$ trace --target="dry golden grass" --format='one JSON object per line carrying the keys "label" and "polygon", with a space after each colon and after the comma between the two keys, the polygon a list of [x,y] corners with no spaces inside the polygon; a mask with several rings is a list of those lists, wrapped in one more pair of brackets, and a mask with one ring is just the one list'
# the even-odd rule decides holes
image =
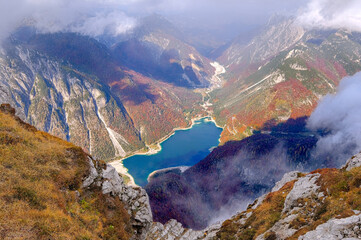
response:
{"label": "dry golden grass", "polygon": [[99,188],[85,191],[81,189],[82,181],[89,171],[88,162],[88,156],[80,148],[60,139],[35,129],[25,124],[10,114],[0,111],[0,239],[129,239],[130,235],[129,216],[119,199],[102,195]]}

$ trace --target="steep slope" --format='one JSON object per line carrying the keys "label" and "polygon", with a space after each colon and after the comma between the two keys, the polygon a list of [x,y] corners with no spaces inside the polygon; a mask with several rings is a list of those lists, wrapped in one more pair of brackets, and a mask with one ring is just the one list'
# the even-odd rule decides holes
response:
{"label": "steep slope", "polygon": [[360,226],[360,212],[361,208],[360,195],[361,164],[360,157],[360,153],[350,159],[342,169],[321,169],[308,173],[296,173],[286,174],[282,180],[274,187],[272,191],[258,199],[244,212],[238,214],[223,223],[219,231],[215,231],[217,236],[213,239],[347,239],[355,239],[361,237]]}
{"label": "steep slope", "polygon": [[164,18],[158,15],[152,15],[141,20],[138,27],[134,31],[132,35],[128,36],[128,40],[121,42],[113,47],[116,54],[120,60],[124,65],[137,71],[143,74],[163,81],[172,83],[176,85],[191,88],[208,87],[210,79],[214,72],[213,68],[210,64],[210,60],[204,57],[193,47],[186,43],[182,33],[174,26]]}
{"label": "steep slope", "polygon": [[144,238],[151,224],[152,218],[146,193],[141,189],[125,186],[122,179],[112,167],[100,161],[96,161],[90,156],[74,145],[61,139],[40,131],[24,122],[14,115],[16,111],[8,105],[3,104],[0,108],[0,173],[2,181],[0,183],[0,239],[140,239]]}
{"label": "steep slope", "polygon": [[219,218],[217,217],[230,215],[234,211],[244,207],[251,201],[264,192],[269,190],[286,172],[296,169],[311,169],[322,166],[333,166],[332,162],[322,161],[315,161],[311,156],[312,149],[316,146],[317,139],[312,133],[304,131],[305,119],[291,120],[287,123],[274,128],[272,132],[256,134],[241,141],[232,141],[214,149],[210,155],[182,173],[176,170],[161,173],[152,178],[146,188],[151,203],[154,220],[164,223],[173,218],[180,222],[186,227],[194,229],[202,229]]}
{"label": "steep slope", "polygon": [[132,70],[122,67],[114,58],[111,51],[104,45],[93,39],[73,34],[64,34],[31,35],[21,42],[14,40],[7,44],[6,50],[1,55],[0,69],[1,91],[0,101],[16,106],[22,118],[40,129],[51,133],[77,144],[98,158],[108,159],[117,156],[123,156],[140,149],[147,150],[147,146],[157,141],[172,132],[174,128],[187,126],[192,118],[202,111],[200,106],[201,96],[189,90],[146,77]]}
{"label": "steep slope", "polygon": [[292,19],[274,21],[257,37],[248,46],[240,46],[235,42],[224,54],[219,60],[227,68],[227,74],[223,77],[228,81],[223,88],[215,91],[213,95],[214,110],[216,121],[225,128],[220,140],[223,143],[229,140],[241,139],[250,135],[252,128],[260,128],[268,121],[280,122],[285,120],[309,115],[316,106],[319,99],[326,94],[334,92],[341,78],[348,75],[352,75],[361,70],[360,60],[361,56],[361,47],[358,33],[341,30],[325,31],[305,31]]}

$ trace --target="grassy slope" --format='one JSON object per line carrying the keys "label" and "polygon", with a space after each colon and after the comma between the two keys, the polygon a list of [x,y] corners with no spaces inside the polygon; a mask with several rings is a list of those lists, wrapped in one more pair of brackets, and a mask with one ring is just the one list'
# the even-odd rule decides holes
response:
{"label": "grassy slope", "polygon": [[129,216],[119,199],[102,194],[100,189],[82,190],[81,185],[83,179],[89,172],[88,155],[72,144],[40,131],[16,118],[12,109],[8,106],[2,105],[0,109],[0,233],[0,239],[128,239],[130,235]]}

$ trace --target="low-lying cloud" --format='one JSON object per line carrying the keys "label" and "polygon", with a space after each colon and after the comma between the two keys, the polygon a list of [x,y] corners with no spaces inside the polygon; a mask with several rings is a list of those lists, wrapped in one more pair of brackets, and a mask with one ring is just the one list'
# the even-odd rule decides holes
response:
{"label": "low-lying cloud", "polygon": [[119,2],[111,0],[21,0],[13,0],[11,1],[0,1],[0,39],[6,38],[16,28],[25,24],[30,24],[36,27],[39,32],[48,33],[58,32],[62,31],[67,32],[74,32],[95,37],[100,35],[107,34],[115,36],[125,32],[131,29],[135,26],[136,22],[134,18],[127,16],[122,9],[123,5]]}
{"label": "low-lying cloud", "polygon": [[[218,199],[218,205],[222,201],[219,199],[224,199],[224,195],[228,196],[228,202],[219,209],[211,209],[211,218],[208,223],[208,226],[226,220],[233,216],[236,212],[240,212],[245,210],[249,204],[253,202],[255,198],[263,194],[274,186],[274,184],[282,178],[285,173],[295,170],[296,167],[290,165],[290,156],[287,155],[287,151],[281,140],[269,153],[257,156],[247,151],[242,150],[235,156],[224,161],[225,166],[219,167],[222,172],[222,183],[223,189],[209,194],[209,198],[214,200]],[[235,181],[238,183],[238,192],[235,193],[233,188],[227,183]],[[301,168],[297,170],[304,170]]]}
{"label": "low-lying cloud", "polygon": [[357,0],[312,0],[306,5],[308,6],[299,13],[298,19],[301,23],[307,27],[312,28],[334,29],[343,28],[348,29],[354,31],[361,31],[361,1]]}
{"label": "low-lying cloud", "polygon": [[304,25],[311,28],[346,28],[357,31],[361,31],[361,2],[357,0],[272,0],[245,0],[241,1],[235,0],[218,1],[214,0],[201,0],[197,1],[187,0],[182,1],[174,0],[16,0],[6,1],[0,1],[0,39],[5,39],[17,27],[25,23],[30,23],[36,26],[40,32],[57,32],[61,31],[76,32],[93,37],[105,34],[116,36],[132,29],[136,24],[136,18],[154,13],[159,13],[186,25],[197,25],[210,28],[217,25],[237,31],[242,28],[246,29],[264,24],[271,15],[275,13],[286,15],[295,15],[298,9],[298,20]]}
{"label": "low-lying cloud", "polygon": [[361,73],[358,73],[351,77],[347,77],[341,81],[336,94],[330,94],[324,97],[316,109],[309,118],[307,127],[313,130],[323,130],[327,132],[327,134],[319,138],[315,152],[315,158],[321,158],[328,155],[332,156],[332,161],[335,161],[337,167],[345,163],[348,158],[361,150],[361,78]]}
{"label": "low-lying cloud", "polygon": [[164,15],[168,18],[177,20],[178,23],[188,25],[197,25],[210,28],[214,25],[219,25],[226,24],[228,28],[233,29],[236,33],[239,26],[246,28],[253,25],[261,25],[275,12],[287,14],[292,14],[303,4],[298,0],[260,0],[256,1],[250,0],[226,0],[222,1],[212,0],[199,0],[195,1],[191,0],[133,0],[14,0],[8,1],[4,0],[0,2],[0,39],[6,38],[17,27],[25,23],[31,23],[41,32],[77,32],[85,35],[96,36],[104,34],[117,35],[130,30],[137,24],[135,18],[156,13]]}

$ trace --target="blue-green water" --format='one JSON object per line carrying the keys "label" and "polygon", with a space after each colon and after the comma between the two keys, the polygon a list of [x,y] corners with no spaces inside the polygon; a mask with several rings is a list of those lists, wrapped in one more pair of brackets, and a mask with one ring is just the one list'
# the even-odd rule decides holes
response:
{"label": "blue-green water", "polygon": [[197,123],[190,129],[176,131],[174,135],[169,138],[161,144],[162,150],[156,154],[152,155],[136,155],[128,158],[123,161],[124,166],[128,169],[130,174],[134,177],[135,183],[141,186],[146,186],[149,174],[156,170],[172,167],[181,166],[192,166],[204,158],[210,153],[210,149],[218,145],[219,143],[219,139],[222,129],[217,127],[213,122],[209,121],[209,118],[205,118],[195,122]]}

